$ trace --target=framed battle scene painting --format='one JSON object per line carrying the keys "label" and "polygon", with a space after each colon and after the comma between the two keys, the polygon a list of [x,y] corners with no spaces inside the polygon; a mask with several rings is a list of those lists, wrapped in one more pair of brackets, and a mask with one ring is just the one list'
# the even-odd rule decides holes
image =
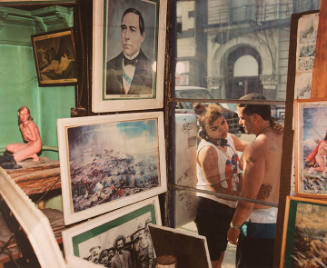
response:
{"label": "framed battle scene painting", "polygon": [[327,255],[326,251],[327,243],[327,227],[326,223],[327,219],[327,201],[314,199],[297,197],[293,196],[288,196],[286,202],[284,222],[283,239],[282,237],[281,267],[327,267]]}
{"label": "framed battle scene painting", "polygon": [[163,112],[150,112],[143,113],[121,114],[58,119],[57,124],[63,203],[64,220],[66,225],[86,219],[136,202],[164,192],[167,190],[166,175]]}
{"label": "framed battle scene painting", "polygon": [[313,101],[298,101],[296,103],[297,107],[295,115],[296,128],[295,143],[295,190],[296,194],[315,198],[327,198],[327,101],[321,101],[317,102]]}
{"label": "framed battle scene painting", "polygon": [[32,41],[37,74],[39,83],[40,86],[63,85],[73,84],[77,82],[78,76],[78,70],[76,60],[76,50],[73,29],[70,29],[61,31],[32,36]]}
{"label": "framed battle scene painting", "polygon": [[165,48],[166,16],[167,0],[100,0],[93,2],[93,24],[92,88],[92,112],[99,112],[126,111],[137,110],[155,109],[163,107],[163,99]]}
{"label": "framed battle scene painting", "polygon": [[153,267],[155,255],[150,234],[149,235],[148,224],[151,223],[161,225],[161,218],[158,198],[157,196],[139,202],[135,204],[119,209],[70,228],[63,232],[63,240],[65,256],[77,256],[91,262],[100,264],[106,267],[119,267],[113,265],[118,262],[119,255],[123,255],[125,260],[129,263],[129,267]]}

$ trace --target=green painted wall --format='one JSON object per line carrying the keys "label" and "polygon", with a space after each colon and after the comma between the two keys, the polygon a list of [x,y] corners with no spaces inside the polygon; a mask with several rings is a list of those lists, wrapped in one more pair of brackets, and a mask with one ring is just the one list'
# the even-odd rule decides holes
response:
{"label": "green painted wall", "polygon": [[[0,64],[0,106],[1,108],[0,119],[2,131],[0,131],[0,147],[4,147],[8,143],[16,142],[21,140],[21,136],[18,129],[17,120],[17,109],[22,105],[27,105],[31,108],[33,118],[38,111],[37,90],[38,92],[37,81],[35,75],[35,67],[33,61],[32,51],[31,48],[27,47],[8,45],[4,45],[0,44],[1,57]],[[38,123],[37,116],[34,121]]]}
{"label": "green painted wall", "polygon": [[[44,7],[40,9],[31,11],[21,10],[14,8],[2,7],[0,6],[0,102],[0,120],[1,124],[0,139],[0,149],[5,148],[6,144],[16,142],[21,142],[22,140],[17,123],[17,109],[24,104],[30,107],[32,116],[40,131],[42,141],[45,146],[53,146],[57,147],[57,137],[56,122],[58,118],[70,117],[70,109],[75,106],[75,86],[47,87],[39,87],[37,77],[31,40],[31,36],[45,32],[66,29],[73,26],[73,12],[72,8],[58,6]],[[58,153],[51,151],[43,151],[41,155],[49,157],[51,159],[58,159]]]}
{"label": "green painted wall", "polygon": [[[39,89],[40,93],[40,114],[42,115],[40,119],[40,124],[42,127],[42,140],[44,145],[53,146],[57,146],[57,129],[56,124],[57,118],[61,118],[70,117],[70,109],[75,106],[75,91],[74,87],[70,86],[71,87],[47,87]],[[52,160],[54,157],[58,157],[58,154],[52,151],[48,151],[43,153]]]}

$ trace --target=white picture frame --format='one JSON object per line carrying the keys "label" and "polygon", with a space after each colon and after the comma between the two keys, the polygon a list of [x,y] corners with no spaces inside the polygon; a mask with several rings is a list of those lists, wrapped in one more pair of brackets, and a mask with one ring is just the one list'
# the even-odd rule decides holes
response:
{"label": "white picture frame", "polygon": [[[164,69],[165,57],[167,0],[99,0],[93,2],[93,44],[92,67],[92,111],[96,113],[102,112],[125,111],[154,109],[163,107],[164,89]],[[121,74],[118,79],[112,79],[107,70],[107,63],[118,55],[122,56],[121,35],[121,19],[124,11],[131,7],[137,9],[141,14],[144,20],[145,37],[143,42],[141,48],[149,63],[147,66],[151,65],[150,71],[147,67],[142,70],[151,72],[152,82],[152,88],[151,92],[141,90],[139,94],[130,90],[129,93],[110,93],[111,85],[118,89],[122,85]],[[119,86],[114,86],[114,81],[118,81]],[[120,65],[119,73],[122,74],[122,70]],[[136,66],[135,73],[139,70]],[[143,81],[142,84],[139,88],[143,88]],[[148,79],[142,79],[144,82]]]}
{"label": "white picture frame", "polygon": [[36,206],[23,191],[1,167],[0,170],[0,193],[2,197],[20,225],[23,229],[32,247],[41,267],[57,268],[66,267],[66,264],[58,245],[48,219]]}
{"label": "white picture frame", "polygon": [[162,225],[158,195],[126,207],[121,208],[72,227],[63,231],[63,242],[65,255],[66,257],[73,256],[93,262],[102,263],[101,258],[88,258],[92,248],[99,248],[98,257],[102,256],[100,251],[114,248],[116,238],[120,236],[124,236],[125,240],[124,248],[132,253],[132,262],[135,264],[137,252],[135,252],[136,248],[134,244],[138,238],[136,235],[139,230],[146,230],[148,233],[147,225],[150,223],[154,223],[158,225]]}
{"label": "white picture frame", "polygon": [[319,19],[319,12],[302,15],[298,20],[298,24],[296,46],[296,60],[294,94],[294,99],[311,99],[312,70],[313,72],[314,59],[316,43],[318,27]]}
{"label": "white picture frame", "polygon": [[167,190],[165,146],[163,112],[147,112],[143,113],[118,114],[58,119],[57,123],[62,192],[64,220],[67,225],[90,218],[162,193]]}

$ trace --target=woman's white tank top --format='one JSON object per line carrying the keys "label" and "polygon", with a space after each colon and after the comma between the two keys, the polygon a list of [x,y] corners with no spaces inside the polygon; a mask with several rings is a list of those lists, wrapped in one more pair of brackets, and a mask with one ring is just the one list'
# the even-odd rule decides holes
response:
{"label": "woman's white tank top", "polygon": [[[197,155],[199,154],[200,150],[207,146],[211,146],[216,150],[218,158],[218,165],[220,181],[217,180],[217,183],[220,183],[221,187],[230,189],[236,191],[238,187],[240,175],[239,160],[231,134],[228,133],[227,138],[227,151],[225,152],[217,148],[214,144],[203,139],[200,142],[197,149]],[[204,173],[197,161],[196,167],[197,177],[197,189],[212,191],[211,187],[209,186],[214,185],[208,182],[204,175]],[[230,200],[226,200],[222,198],[217,197],[213,195],[198,192],[197,195],[198,196],[204,197],[232,207],[236,207],[236,201]]]}

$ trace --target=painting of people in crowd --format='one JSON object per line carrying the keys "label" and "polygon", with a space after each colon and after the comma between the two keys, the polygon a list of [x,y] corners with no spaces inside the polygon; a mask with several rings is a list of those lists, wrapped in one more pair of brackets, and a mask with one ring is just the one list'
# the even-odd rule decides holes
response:
{"label": "painting of people in crowd", "polygon": [[297,165],[297,190],[298,194],[316,195],[322,196],[327,194],[327,116],[327,102],[299,102],[298,139],[298,158]]}
{"label": "painting of people in crowd", "polygon": [[158,113],[148,113],[142,116],[138,114],[130,115],[114,115],[92,117],[72,118],[65,120],[58,120],[58,130],[61,136],[62,143],[59,144],[63,151],[60,158],[62,170],[63,192],[64,204],[68,205],[64,212],[68,216],[73,215],[74,219],[64,218],[69,222],[79,220],[103,213],[151,196],[164,191],[166,186],[164,159],[163,127],[162,114]]}
{"label": "painting of people in crowd", "polygon": [[161,225],[160,211],[158,198],[154,197],[130,206],[120,209],[71,228],[63,232],[65,254],[72,254],[88,261],[108,267],[149,268],[155,267],[155,254],[150,233],[148,227],[148,223],[155,223]]}

